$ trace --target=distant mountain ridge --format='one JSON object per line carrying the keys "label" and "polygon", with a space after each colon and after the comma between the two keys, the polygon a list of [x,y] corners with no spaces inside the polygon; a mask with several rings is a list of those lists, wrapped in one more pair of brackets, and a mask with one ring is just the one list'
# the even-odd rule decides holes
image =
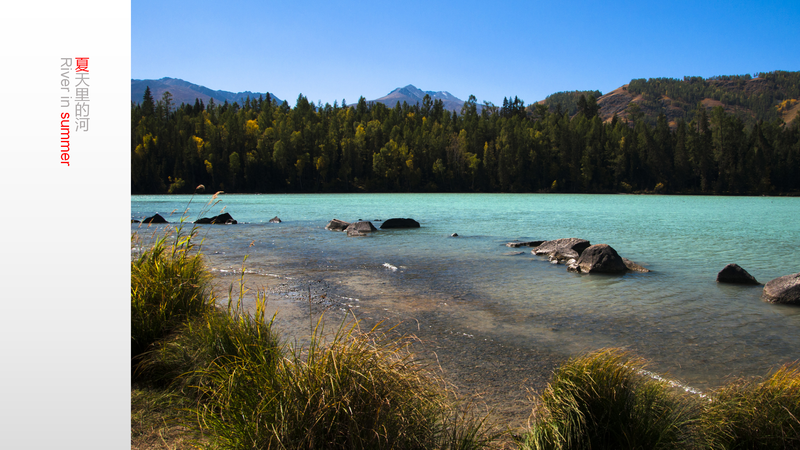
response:
{"label": "distant mountain ridge", "polygon": [[[598,113],[605,123],[616,117],[621,120],[630,119],[631,105],[651,123],[655,123],[658,116],[663,113],[670,126],[674,128],[679,120],[689,121],[693,118],[697,105],[702,104],[708,111],[720,105],[728,114],[734,114],[748,124],[761,120],[782,119],[786,124],[794,121],[800,114],[800,72],[773,71],[752,76],[720,76],[704,79],[700,77],[637,79],[604,95],[597,91],[577,91],[553,93],[544,100],[528,105],[529,114],[533,113],[535,103],[544,104],[553,112],[560,103],[563,111],[576,115],[578,98],[582,95],[594,95],[597,101]],[[238,102],[242,104],[246,98],[257,99],[268,94],[248,91],[235,93],[227,91],[214,90],[179,79],[166,77],[156,80],[131,80],[131,98],[134,103],[141,103],[145,89],[149,86],[154,100],[159,100],[167,90],[172,94],[174,105],[193,104],[199,97],[206,105],[211,97],[218,104]],[[465,102],[446,91],[424,91],[411,84],[394,89],[385,96],[366,102],[383,104],[392,109],[397,103],[422,106],[425,95],[429,95],[432,101],[441,100],[446,110],[459,113]],[[271,97],[281,104],[282,100],[270,93]],[[480,113],[484,105],[479,103],[476,110]]]}
{"label": "distant mountain ridge", "polygon": [[157,80],[151,79],[137,80],[131,79],[131,100],[135,103],[141,103],[145,90],[149,86],[153,99],[157,101],[161,99],[164,92],[169,91],[172,96],[172,101],[176,106],[182,103],[193,105],[196,99],[200,99],[207,105],[210,98],[214,99],[215,103],[222,104],[226,101],[230,103],[237,102],[242,104],[248,97],[252,100],[256,100],[260,97],[266,98],[268,94],[279,103],[283,102],[272,94],[246,91],[234,93],[228,91],[214,90],[176,78],[165,77]]}
{"label": "distant mountain ridge", "polygon": [[424,91],[410,84],[404,87],[398,87],[385,96],[374,100],[368,100],[369,104],[377,102],[385,104],[387,107],[392,108],[399,102],[402,106],[403,101],[410,105],[414,105],[418,103],[421,105],[426,94],[430,96],[431,101],[442,100],[445,109],[459,113],[465,101],[454,96],[450,93],[446,91]]}

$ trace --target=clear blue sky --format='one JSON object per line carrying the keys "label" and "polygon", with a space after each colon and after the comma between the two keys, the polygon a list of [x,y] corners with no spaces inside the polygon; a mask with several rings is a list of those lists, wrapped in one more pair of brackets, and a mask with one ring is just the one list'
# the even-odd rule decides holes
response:
{"label": "clear blue sky", "polygon": [[180,78],[215,90],[271,92],[293,105],[301,92],[313,102],[356,101],[361,95],[368,99],[381,98],[395,88],[412,84],[423,90],[446,90],[465,101],[471,93],[481,102],[485,100],[500,104],[505,96],[518,96],[528,104],[560,91],[596,89],[606,93],[636,78],[730,75],[779,70],[800,71],[800,1],[553,1],[368,1],[233,1],[132,1],[132,78],[141,79],[168,77]]}

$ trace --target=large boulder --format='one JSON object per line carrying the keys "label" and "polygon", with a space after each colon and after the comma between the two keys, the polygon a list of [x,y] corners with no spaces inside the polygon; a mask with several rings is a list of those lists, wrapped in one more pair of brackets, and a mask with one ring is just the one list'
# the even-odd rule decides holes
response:
{"label": "large boulder", "polygon": [[348,236],[364,236],[371,232],[378,231],[371,222],[367,221],[359,221],[353,223],[348,226],[345,230]]}
{"label": "large boulder", "polygon": [[238,222],[228,213],[224,213],[219,215],[208,218],[201,218],[194,222],[196,224],[237,224]]}
{"label": "large boulder", "polygon": [[325,229],[332,231],[345,231],[346,229],[350,224],[350,223],[339,220],[334,218],[325,226]]}
{"label": "large boulder", "polygon": [[762,295],[762,300],[772,303],[790,304],[795,305],[800,304],[800,273],[798,273],[777,278],[767,283],[764,287]]}
{"label": "large boulder", "polygon": [[532,250],[532,253],[536,255],[545,255],[558,254],[567,258],[576,258],[587,248],[591,245],[589,241],[583,239],[573,238],[564,238],[544,242]]}
{"label": "large boulder", "polygon": [[159,214],[157,213],[153,216],[151,216],[146,218],[142,220],[142,223],[147,223],[158,224],[169,223]]}
{"label": "large boulder", "polygon": [[606,244],[597,244],[589,247],[584,250],[576,262],[582,273],[605,273],[614,274],[627,272],[628,270],[623,260],[613,248]]}
{"label": "large boulder", "polygon": [[756,285],[760,284],[756,279],[740,266],[736,264],[727,264],[718,274],[716,280],[718,282],[724,283],[745,284]]}
{"label": "large boulder", "polygon": [[392,218],[385,221],[380,227],[381,229],[404,228],[419,228],[420,224],[416,220],[409,218]]}

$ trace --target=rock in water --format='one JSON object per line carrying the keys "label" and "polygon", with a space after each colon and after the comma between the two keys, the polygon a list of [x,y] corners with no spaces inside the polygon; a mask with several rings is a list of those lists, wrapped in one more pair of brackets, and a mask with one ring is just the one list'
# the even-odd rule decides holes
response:
{"label": "rock in water", "polygon": [[276,216],[268,221],[270,222],[268,223],[280,223],[282,222],[281,219]]}
{"label": "rock in water", "polygon": [[736,264],[728,264],[717,274],[716,282],[728,283],[758,285],[759,284],[756,279],[740,266]]}
{"label": "rock in water", "polygon": [[583,239],[573,238],[563,238],[544,242],[532,250],[532,253],[538,255],[549,255],[557,252],[564,256],[573,255],[573,252],[579,255],[587,248],[591,245],[589,241]]}
{"label": "rock in water", "polygon": [[378,231],[371,222],[367,221],[361,221],[350,224],[345,230],[348,236],[364,236],[371,232]]}
{"label": "rock in water", "polygon": [[151,223],[156,224],[169,223],[159,214],[157,212],[154,216],[148,217],[142,220],[142,223]]}
{"label": "rock in water", "polygon": [[765,285],[762,295],[762,300],[772,303],[790,304],[795,305],[800,304],[800,273],[798,273],[777,278],[772,280]]}
{"label": "rock in water", "polygon": [[237,224],[238,222],[228,213],[225,213],[209,218],[201,218],[194,222],[196,224]]}
{"label": "rock in water", "polygon": [[623,260],[613,248],[606,244],[598,244],[586,248],[581,254],[577,261],[577,264],[582,272],[587,273],[607,273],[611,274],[624,273],[628,270]]}
{"label": "rock in water", "polygon": [[419,228],[420,224],[416,220],[409,218],[392,218],[385,221],[380,227],[381,229],[402,228]]}
{"label": "rock in water", "polygon": [[350,223],[339,220],[334,218],[325,226],[325,229],[332,231],[345,231],[346,229],[350,224]]}

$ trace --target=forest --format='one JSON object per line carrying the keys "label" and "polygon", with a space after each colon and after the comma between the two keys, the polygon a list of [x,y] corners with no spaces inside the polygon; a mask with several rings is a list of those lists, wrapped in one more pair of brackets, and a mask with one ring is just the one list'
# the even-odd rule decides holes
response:
{"label": "forest", "polygon": [[[786,125],[776,113],[768,119],[748,121],[719,107],[708,108],[697,100],[714,93],[719,82],[744,84],[741,80],[686,80],[682,83],[654,79],[633,81],[628,89],[643,93],[644,102],[655,95],[647,93],[658,83],[686,102],[694,102],[688,117],[670,125],[662,112],[652,121],[633,103],[625,116],[602,121],[594,92],[582,94],[568,107],[554,102],[525,105],[521,98],[505,99],[502,106],[485,105],[479,113],[475,96],[470,96],[458,113],[446,110],[441,102],[426,97],[421,105],[396,104],[394,108],[360,99],[356,105],[312,103],[301,94],[293,107],[269,98],[247,99],[243,104],[214,102],[174,105],[169,91],[156,101],[147,89],[141,102],[131,104],[131,194],[191,193],[201,183],[209,190],[233,193],[412,192],[555,192],[578,193],[660,193],[750,195],[798,194],[800,187],[800,119]],[[762,97],[752,100],[770,111],[785,106],[788,99]],[[750,97],[743,91],[736,101],[746,103]]]}

